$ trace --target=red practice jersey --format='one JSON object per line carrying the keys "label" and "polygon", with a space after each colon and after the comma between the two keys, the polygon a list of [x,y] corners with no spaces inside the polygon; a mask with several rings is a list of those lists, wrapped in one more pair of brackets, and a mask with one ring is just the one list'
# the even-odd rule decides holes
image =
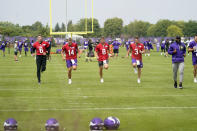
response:
{"label": "red practice jersey", "polygon": [[103,61],[108,59],[109,46],[106,42],[103,46],[100,42],[96,47],[95,50],[97,53],[99,58],[98,61]]}
{"label": "red practice jersey", "polygon": [[49,49],[49,45],[50,46],[48,42],[44,41],[42,41],[41,44],[39,42],[35,42],[33,45],[33,48],[37,49],[36,50],[36,55],[43,55],[45,52],[45,55],[48,47]]}
{"label": "red practice jersey", "polygon": [[62,47],[62,51],[65,52],[66,56],[66,60],[77,59],[77,55],[78,47],[76,43],[73,43],[69,46],[68,42],[67,44],[66,44]]}
{"label": "red practice jersey", "polygon": [[138,43],[136,46],[136,43],[132,43],[134,44],[130,44],[130,48],[132,52],[132,56],[130,56],[134,59],[138,60],[142,60],[142,53],[141,55],[140,51],[144,51],[144,45],[142,43]]}

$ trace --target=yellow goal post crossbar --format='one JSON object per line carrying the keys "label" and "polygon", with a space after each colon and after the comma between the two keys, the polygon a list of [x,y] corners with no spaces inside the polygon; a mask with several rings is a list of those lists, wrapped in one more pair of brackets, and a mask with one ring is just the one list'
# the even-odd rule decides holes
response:
{"label": "yellow goal post crossbar", "polygon": [[88,31],[88,24],[87,11],[87,7],[88,9],[87,4],[88,6],[87,2],[88,4],[87,0],[85,0],[85,31],[71,32],[53,32],[52,17],[52,0],[48,0],[50,1],[50,9],[49,7],[50,11],[50,35],[62,35],[71,34],[71,36],[74,34],[82,35],[85,34],[89,34],[94,33],[94,17],[93,13],[94,9],[93,8],[93,4],[94,0],[90,0],[92,1],[92,5],[91,9],[92,8],[91,12],[92,16],[91,15],[92,19],[91,17],[92,21],[92,30],[90,31]]}

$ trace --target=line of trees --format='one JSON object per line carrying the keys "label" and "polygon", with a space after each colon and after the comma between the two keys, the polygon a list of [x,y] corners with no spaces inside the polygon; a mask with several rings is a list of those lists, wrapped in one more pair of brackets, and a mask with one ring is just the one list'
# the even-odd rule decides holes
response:
{"label": "line of trees", "polygon": [[[187,37],[196,35],[197,33],[197,21],[192,20],[185,22],[187,21],[173,21],[165,19],[161,20],[159,20],[156,24],[152,24],[148,22],[137,20],[131,22],[127,25],[123,26],[123,20],[120,18],[108,18],[104,23],[104,27],[102,28],[99,23],[98,19],[94,19],[94,34],[83,35],[85,36],[83,37],[100,37],[102,36],[115,38],[116,37],[131,37],[135,36],[146,37],[173,37],[178,35],[183,36],[187,36]],[[6,36],[15,36],[34,37],[38,35],[38,34],[42,34],[45,38],[50,36],[49,30],[49,26],[48,25],[44,25],[40,22],[38,21],[31,25],[21,26],[18,24],[14,24],[10,22],[0,22],[0,34]],[[67,27],[67,31],[71,32],[78,31],[85,31],[85,19],[81,19],[76,23],[71,22],[73,21],[69,21]],[[57,23],[54,28],[53,30],[57,32],[61,32],[59,31],[65,32],[66,30],[66,25],[63,23]],[[88,26],[87,25],[88,31],[92,31],[92,21],[93,20],[89,19],[87,20]]]}

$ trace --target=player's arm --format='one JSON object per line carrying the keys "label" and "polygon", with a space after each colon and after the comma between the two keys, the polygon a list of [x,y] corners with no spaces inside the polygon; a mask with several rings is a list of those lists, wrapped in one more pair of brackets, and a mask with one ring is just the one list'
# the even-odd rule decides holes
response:
{"label": "player's arm", "polygon": [[129,49],[128,49],[126,57],[128,57],[131,51],[131,47],[129,45]]}
{"label": "player's arm", "polygon": [[94,53],[96,58],[98,59],[98,49],[96,45],[95,52]]}
{"label": "player's arm", "polygon": [[35,56],[36,46],[34,42],[32,50],[33,51],[32,55]]}
{"label": "player's arm", "polygon": [[174,49],[171,45],[170,48],[168,50],[168,54],[170,54],[171,55],[176,53],[176,49]]}
{"label": "player's arm", "polygon": [[145,52],[144,45],[142,45],[142,48],[139,52],[142,54],[146,53]]}
{"label": "player's arm", "polygon": [[65,59],[65,52],[63,47],[61,53],[62,58],[63,62]]}
{"label": "player's arm", "polygon": [[76,46],[76,50],[78,53],[77,52],[79,59],[81,56],[82,52],[83,51],[79,49],[77,44]]}
{"label": "player's arm", "polygon": [[189,45],[188,51],[191,52],[195,51],[194,47],[193,46],[191,42]]}

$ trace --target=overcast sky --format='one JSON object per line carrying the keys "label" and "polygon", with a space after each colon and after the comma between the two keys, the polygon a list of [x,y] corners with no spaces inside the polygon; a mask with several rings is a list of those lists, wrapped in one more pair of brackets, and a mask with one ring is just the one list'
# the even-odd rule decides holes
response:
{"label": "overcast sky", "polygon": [[[189,20],[197,20],[197,0],[94,0],[94,16],[98,19],[101,26],[103,26],[104,22],[107,18],[118,17],[123,19],[125,25],[132,21],[137,20],[149,21],[151,23],[156,23],[159,19],[182,20],[188,21]],[[49,21],[49,0],[0,0],[1,7],[0,8],[0,21],[8,21],[22,25],[30,25],[36,21],[40,21],[46,25]],[[53,23],[60,22],[64,22],[66,18],[66,0],[53,0]],[[68,0],[68,4],[70,8],[68,8],[68,17],[76,16],[76,21],[80,16],[84,15],[84,4],[81,3],[85,0]],[[87,0],[90,1],[92,0]]]}

